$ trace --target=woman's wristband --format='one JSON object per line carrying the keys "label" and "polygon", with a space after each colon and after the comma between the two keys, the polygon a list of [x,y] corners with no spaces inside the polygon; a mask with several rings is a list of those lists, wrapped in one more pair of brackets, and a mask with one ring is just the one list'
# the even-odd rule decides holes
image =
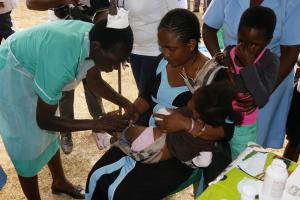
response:
{"label": "woman's wristband", "polygon": [[192,118],[191,117],[192,122],[191,120],[191,125],[189,130],[187,131],[192,134],[193,131],[195,126],[195,120]]}
{"label": "woman's wristband", "polygon": [[205,123],[201,120],[197,120],[196,123],[200,123],[200,130],[198,131],[199,130],[194,131],[191,133],[194,137],[198,137],[202,135],[202,134],[205,130]]}

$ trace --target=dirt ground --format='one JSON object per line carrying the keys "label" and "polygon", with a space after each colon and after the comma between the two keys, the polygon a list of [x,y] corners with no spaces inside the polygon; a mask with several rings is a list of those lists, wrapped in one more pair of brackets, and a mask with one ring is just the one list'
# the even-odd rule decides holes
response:
{"label": "dirt ground", "polygon": [[[75,132],[73,135],[74,148],[72,153],[68,155],[61,154],[66,175],[72,183],[85,186],[86,178],[90,169],[93,165],[101,156],[105,151],[99,151],[96,146],[94,139],[90,131],[83,131],[81,132]],[[7,182],[3,189],[0,192],[0,200],[21,200],[25,199],[22,191],[14,168],[6,152],[1,139],[0,140],[0,163],[4,169],[8,176]],[[13,11],[12,16],[14,25],[17,30],[27,28],[36,24],[47,22],[47,12],[33,11],[28,10],[25,5],[25,0],[20,0],[19,7]],[[46,166],[39,174],[39,186],[42,199],[53,200],[72,199],[64,195],[58,196],[52,194],[50,188],[52,179],[49,171]],[[127,68],[126,70],[122,70],[122,94],[132,100],[134,100],[137,95],[137,90],[132,75],[131,70]],[[76,89],[75,108],[75,114],[76,118],[90,118],[86,104],[82,87],[81,85]],[[172,200],[189,200],[193,199],[191,186],[185,190],[167,199]],[[117,90],[117,72],[107,74],[103,74],[104,79]],[[104,100],[104,104],[106,111],[116,110],[118,107]],[[282,150],[277,150],[279,155],[282,155]]]}

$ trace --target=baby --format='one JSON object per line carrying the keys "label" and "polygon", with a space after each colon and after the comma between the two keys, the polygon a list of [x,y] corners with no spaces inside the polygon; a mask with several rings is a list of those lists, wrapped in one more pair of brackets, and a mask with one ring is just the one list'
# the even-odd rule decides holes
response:
{"label": "baby", "polygon": [[[192,98],[185,109],[178,109],[174,112],[179,112],[186,116],[191,117],[192,124],[189,132],[167,133],[159,127],[153,127],[133,126],[129,127],[124,131],[121,139],[118,145],[123,151],[134,157],[137,161],[141,161],[145,163],[153,163],[169,159],[174,157],[193,167],[206,167],[210,164],[212,157],[212,151],[214,147],[214,141],[202,139],[198,136],[202,134],[198,132],[196,136],[191,133],[196,120],[201,122],[202,126],[201,132],[205,132],[205,123],[215,127],[224,125],[224,123],[238,123],[242,121],[241,113],[233,110],[231,102],[235,99],[237,93],[233,87],[226,82],[218,82],[207,86],[203,86],[195,91]],[[169,114],[168,110],[164,110],[164,114]],[[158,117],[156,120],[160,120]]]}

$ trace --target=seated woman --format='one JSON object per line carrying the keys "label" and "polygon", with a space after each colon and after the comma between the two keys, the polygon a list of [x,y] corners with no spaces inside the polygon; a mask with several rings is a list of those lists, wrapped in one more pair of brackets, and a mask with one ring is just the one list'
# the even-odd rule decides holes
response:
{"label": "seated woman", "polygon": [[[196,78],[196,74],[201,70],[204,65],[209,59],[198,50],[198,43],[200,40],[200,27],[198,19],[193,13],[188,11],[185,9],[175,9],[169,12],[161,21],[158,28],[158,41],[162,52],[163,58],[160,62],[155,73],[151,75],[151,77],[146,86],[140,91],[139,96],[135,101],[134,104],[138,112],[135,119],[139,125],[148,126],[155,126],[155,121],[152,114],[163,108],[175,109],[179,107],[185,106],[192,95],[183,78],[182,79],[183,74],[193,80]],[[112,138],[111,143],[117,140]],[[187,17],[183,19],[181,15]]]}
{"label": "seated woman", "polygon": [[[166,14],[161,21],[158,30],[158,39],[164,58],[160,63],[152,81],[148,82],[153,86],[146,91],[142,92],[140,97],[134,103],[140,114],[147,112],[151,113],[156,112],[162,107],[174,109],[180,107],[185,106],[192,96],[182,77],[183,73],[192,80],[195,79],[196,75],[208,60],[208,59],[198,51],[198,43],[200,39],[200,28],[198,19],[193,13],[185,9],[174,9]],[[129,199],[133,200],[138,199],[162,199],[176,189],[191,176],[194,169],[184,164],[180,160],[173,158],[149,165],[141,162],[137,162],[117,147],[113,145],[97,162],[92,169],[88,177],[86,189],[86,199]],[[187,127],[191,127],[191,118],[182,115],[177,112],[167,116],[161,116],[160,127],[168,133],[172,133],[185,131]],[[225,122],[221,126],[215,127],[206,124],[205,129],[198,137],[204,139],[213,141],[225,139],[228,140],[232,135],[234,128],[234,124]],[[193,134],[199,133],[203,127],[202,123],[195,121]],[[180,143],[183,134],[179,133],[166,135],[173,135],[175,142]],[[156,123],[152,115],[147,126]]]}
{"label": "seated woman", "polygon": [[[188,113],[187,117],[191,117],[191,125],[185,128],[189,131],[172,133],[170,137],[167,137],[167,133],[159,127],[154,127],[132,126],[127,128],[124,132],[125,139],[130,145],[119,145],[122,149],[125,148],[127,152],[137,160],[146,163],[154,163],[174,157],[193,167],[207,167],[210,163],[212,159],[212,151],[214,147],[214,141],[210,140],[206,140],[198,137],[205,129],[205,123],[215,127],[222,126],[226,120],[234,122],[238,124],[242,119],[241,113],[234,111],[231,102],[236,98],[237,92],[232,86],[226,82],[217,82],[207,86],[203,86],[196,91],[186,107],[193,113]],[[172,140],[172,134],[182,134],[186,135],[186,139],[193,138],[190,142],[188,147],[183,147]],[[201,132],[195,132],[195,120],[201,123]],[[155,119],[159,122],[161,120],[159,117]],[[183,109],[177,109],[179,112]],[[131,151],[127,151],[129,147]]]}

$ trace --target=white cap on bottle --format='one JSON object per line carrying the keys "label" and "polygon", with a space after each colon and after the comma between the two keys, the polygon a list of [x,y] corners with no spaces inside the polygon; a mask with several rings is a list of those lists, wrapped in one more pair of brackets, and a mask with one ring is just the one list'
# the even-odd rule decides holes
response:
{"label": "white cap on bottle", "polygon": [[257,195],[257,192],[258,194],[256,186],[252,184],[247,184],[243,186],[241,194],[241,198],[239,199],[244,200],[255,200],[255,196]]}

